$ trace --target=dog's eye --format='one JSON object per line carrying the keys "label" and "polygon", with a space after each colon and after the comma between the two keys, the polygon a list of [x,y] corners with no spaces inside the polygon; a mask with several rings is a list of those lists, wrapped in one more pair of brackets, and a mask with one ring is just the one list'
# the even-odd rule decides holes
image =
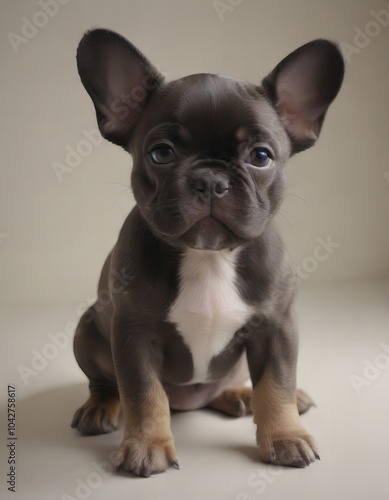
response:
{"label": "dog's eye", "polygon": [[257,147],[252,150],[250,154],[250,163],[255,166],[262,168],[269,166],[271,163],[272,159],[268,150],[264,148],[260,147]]}
{"label": "dog's eye", "polygon": [[150,156],[153,162],[157,164],[166,164],[170,163],[176,159],[176,156],[173,150],[170,146],[162,144],[156,147],[150,152]]}

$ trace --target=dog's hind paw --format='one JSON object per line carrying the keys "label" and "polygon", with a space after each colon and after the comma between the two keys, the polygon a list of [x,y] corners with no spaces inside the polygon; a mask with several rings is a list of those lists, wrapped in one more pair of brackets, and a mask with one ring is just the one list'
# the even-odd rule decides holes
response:
{"label": "dog's hind paw", "polygon": [[226,390],[220,395],[209,403],[208,403],[207,407],[217,410],[233,417],[241,417],[252,413],[251,405],[252,393],[252,387],[238,386]]}
{"label": "dog's hind paw", "polygon": [[118,399],[113,398],[106,400],[97,402],[90,399],[75,412],[71,425],[72,428],[78,429],[81,434],[88,435],[93,435],[109,433],[115,431],[117,428],[118,419],[120,412],[120,403]]}
{"label": "dog's hind paw", "polygon": [[300,415],[306,413],[312,406],[316,406],[315,404],[309,395],[305,391],[301,389],[297,389],[297,405],[298,411]]}

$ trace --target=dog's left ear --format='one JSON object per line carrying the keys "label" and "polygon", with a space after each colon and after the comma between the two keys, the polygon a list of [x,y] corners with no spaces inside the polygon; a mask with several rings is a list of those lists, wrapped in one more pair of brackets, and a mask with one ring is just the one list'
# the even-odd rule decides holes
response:
{"label": "dog's left ear", "polygon": [[344,65],[343,58],[336,44],[323,39],[318,39],[302,46],[284,58],[262,82],[262,89],[273,104],[283,123],[292,143],[292,152],[296,153],[312,146],[318,138],[327,109],[336,96],[342,84],[344,73]]}
{"label": "dog's left ear", "polygon": [[96,29],[86,33],[79,44],[77,51],[77,65],[80,77],[84,86],[94,103],[99,129],[104,138],[125,148],[140,117],[145,108],[150,96],[162,83],[163,77],[141,52],[132,44],[122,36],[112,31],[103,29]]}

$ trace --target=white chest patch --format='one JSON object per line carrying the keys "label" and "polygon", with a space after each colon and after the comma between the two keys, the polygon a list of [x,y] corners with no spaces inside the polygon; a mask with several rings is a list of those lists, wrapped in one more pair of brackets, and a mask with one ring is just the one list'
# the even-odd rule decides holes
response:
{"label": "white chest patch", "polygon": [[197,250],[189,249],[182,259],[180,270],[180,280],[178,297],[171,308],[168,319],[175,324],[185,343],[191,351],[194,365],[194,375],[190,383],[203,383],[207,381],[208,368],[210,360],[224,349],[235,333],[247,320],[252,312],[251,308],[241,299],[235,285],[236,276],[235,265],[237,254],[228,250],[215,251]]}

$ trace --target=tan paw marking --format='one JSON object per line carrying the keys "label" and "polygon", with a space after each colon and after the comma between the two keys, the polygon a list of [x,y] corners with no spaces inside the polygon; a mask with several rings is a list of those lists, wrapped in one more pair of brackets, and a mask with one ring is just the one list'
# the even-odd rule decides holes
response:
{"label": "tan paw marking", "polygon": [[259,453],[262,461],[277,465],[281,465],[293,467],[305,467],[315,461],[315,459],[320,459],[316,444],[312,437],[303,430],[293,434],[281,436],[267,437],[261,437],[261,441],[259,447]]}
{"label": "tan paw marking", "polygon": [[149,477],[153,474],[164,472],[170,467],[179,468],[176,455],[173,439],[171,436],[166,438],[156,438],[152,440],[141,440],[134,438],[128,438],[124,439],[118,452],[115,459],[115,464],[118,470],[124,470],[143,477]]}
{"label": "tan paw marking", "polygon": [[252,413],[251,405],[252,391],[252,387],[241,386],[239,387],[234,387],[226,390],[219,396],[209,403],[208,407],[222,412],[234,417],[241,417]]}

